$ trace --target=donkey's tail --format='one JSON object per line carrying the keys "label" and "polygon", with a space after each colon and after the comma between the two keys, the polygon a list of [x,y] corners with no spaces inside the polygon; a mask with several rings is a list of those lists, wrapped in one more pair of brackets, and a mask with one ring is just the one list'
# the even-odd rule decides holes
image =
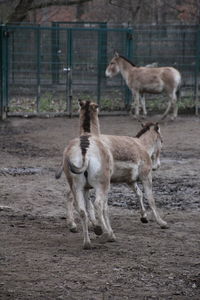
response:
{"label": "donkey's tail", "polygon": [[181,96],[181,86],[180,84],[176,92],[177,100],[178,102],[180,100]]}
{"label": "donkey's tail", "polygon": [[167,115],[168,115],[172,105],[171,101],[169,101],[168,104],[167,108],[161,117],[161,120],[165,119]]}
{"label": "donkey's tail", "polygon": [[67,160],[68,166],[71,172],[75,174],[80,174],[86,171],[89,162],[88,161],[84,156],[83,158],[83,162],[81,167],[79,167],[75,166],[72,162],[71,163],[69,159]]}
{"label": "donkey's tail", "polygon": [[55,177],[57,179],[59,179],[61,177],[63,170],[63,165],[62,165],[56,170]]}

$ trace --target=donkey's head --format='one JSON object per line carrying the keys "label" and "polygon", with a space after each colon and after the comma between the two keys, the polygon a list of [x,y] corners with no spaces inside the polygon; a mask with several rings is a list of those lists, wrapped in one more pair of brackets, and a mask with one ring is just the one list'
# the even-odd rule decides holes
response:
{"label": "donkey's head", "polygon": [[112,77],[116,75],[120,72],[119,64],[118,62],[120,58],[120,56],[116,51],[114,55],[114,56],[107,67],[105,73],[106,76],[111,78]]}
{"label": "donkey's head", "polygon": [[155,170],[159,168],[161,163],[160,162],[160,155],[162,147],[163,141],[160,130],[159,124],[157,123],[156,123],[148,122],[150,123],[142,124],[142,128],[139,133],[135,136],[137,137],[141,139],[141,140],[148,152],[151,157],[152,161],[152,169]]}
{"label": "donkey's head", "polygon": [[90,133],[95,135],[99,135],[100,133],[99,120],[98,116],[99,108],[98,104],[97,104],[93,102],[81,100],[80,99],[78,100],[79,106],[79,110],[80,130],[80,135],[87,133]]}

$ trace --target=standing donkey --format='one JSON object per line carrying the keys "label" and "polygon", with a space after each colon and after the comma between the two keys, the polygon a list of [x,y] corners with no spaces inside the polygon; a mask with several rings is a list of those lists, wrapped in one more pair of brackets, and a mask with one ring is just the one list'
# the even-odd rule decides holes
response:
{"label": "standing donkey", "polygon": [[[99,137],[99,122],[97,122],[98,112],[98,105],[91,103],[88,101],[79,101],[80,107],[80,137],[70,141],[63,154],[63,162],[61,167],[56,174],[56,178],[60,177],[63,170],[64,170],[71,193],[68,193],[69,199],[69,203],[67,204],[68,214],[70,221],[71,229],[76,231],[76,225],[73,219],[73,199],[75,207],[79,214],[81,219],[84,237],[83,246],[84,249],[91,249],[91,243],[88,230],[89,219],[93,224],[95,233],[99,235],[103,233],[102,237],[103,241],[115,241],[115,236],[111,227],[108,214],[107,196],[110,185],[110,180],[113,169],[113,158],[108,148],[104,144]],[[88,198],[89,188],[95,188],[95,195],[94,208],[92,203]]]}
{"label": "standing donkey", "polygon": [[[179,96],[181,81],[181,76],[179,71],[172,67],[158,67],[154,68],[144,67],[138,67],[131,62],[127,59],[116,52],[106,69],[105,73],[107,77],[112,77],[120,73],[124,79],[127,85],[131,91],[134,98],[135,110],[135,117],[138,118],[139,116],[139,107],[140,95],[145,93],[156,94],[160,94],[166,92],[169,99],[168,105],[164,113],[160,119],[164,119],[168,114],[172,106],[173,108],[173,112],[172,119],[176,118],[178,113],[177,98]],[[144,116],[147,114],[145,105],[145,101],[141,101]]]}
{"label": "standing donkey", "polygon": [[[99,128],[98,117],[90,118],[90,128],[95,128],[96,137],[102,144],[105,150],[99,154],[104,154],[107,159],[107,169],[109,165],[110,172],[106,171],[103,178],[93,178],[93,182],[88,183],[88,172],[86,172],[89,165],[91,169],[97,170],[96,163],[99,158],[95,147],[90,149],[89,155],[91,155],[92,159],[88,165],[85,157],[80,163],[80,149],[79,152],[79,158],[72,162],[68,160],[69,145],[64,153],[64,157],[62,166],[56,174],[56,178],[60,177],[64,167],[68,182],[72,175],[68,176],[69,171],[80,176],[79,180],[83,182],[80,185],[81,188],[95,187],[96,179],[106,181],[108,186],[108,179],[112,182],[120,182],[127,183],[136,193],[139,199],[141,207],[141,221],[145,223],[148,222],[146,213],[143,202],[143,194],[137,184],[138,179],[142,182],[147,199],[157,222],[162,228],[167,228],[168,226],[166,222],[160,217],[156,207],[152,191],[152,169],[157,169],[160,165],[160,154],[162,146],[162,138],[160,132],[159,124],[149,123],[144,125],[141,131],[137,134],[136,138],[125,136],[120,136],[104,135],[97,133],[96,128]],[[88,214],[96,229],[96,233],[100,234],[102,230],[100,230],[96,221],[92,203],[87,201]],[[69,214],[71,218],[70,222],[71,228],[77,228],[73,218],[73,213]],[[73,198],[69,197],[72,201],[69,201],[68,210],[72,212],[73,210]],[[108,239],[109,240],[114,240],[115,238],[112,232]],[[102,167],[102,171],[106,168],[105,163]],[[85,122],[80,122],[81,126],[84,126]],[[86,130],[86,129],[83,128],[79,131]],[[84,143],[84,144],[89,146],[88,143]],[[95,141],[95,136],[92,137]],[[78,182],[76,186],[78,189]],[[106,210],[107,208],[107,201],[106,203]],[[99,197],[99,203],[101,201]],[[75,200],[75,206],[77,201]],[[72,191],[74,196],[75,193]]]}

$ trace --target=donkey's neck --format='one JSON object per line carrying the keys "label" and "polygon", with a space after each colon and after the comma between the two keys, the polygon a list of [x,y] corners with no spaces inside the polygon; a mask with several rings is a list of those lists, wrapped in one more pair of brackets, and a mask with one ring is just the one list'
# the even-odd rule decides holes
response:
{"label": "donkey's neck", "polygon": [[80,116],[80,122],[79,133],[80,135],[89,134],[96,135],[100,135],[100,127],[99,120],[97,112],[96,112],[89,114],[90,115],[84,113],[81,115]]}
{"label": "donkey's neck", "polygon": [[150,156],[152,156],[152,155],[154,151],[155,143],[155,139],[154,135],[149,132],[148,132],[144,134],[139,138],[140,141],[143,145],[147,151]]}
{"label": "donkey's neck", "polygon": [[128,86],[129,86],[129,80],[130,70],[133,70],[134,68],[134,66],[133,66],[128,62],[126,60],[122,59],[119,63],[119,67],[121,74],[125,81]]}

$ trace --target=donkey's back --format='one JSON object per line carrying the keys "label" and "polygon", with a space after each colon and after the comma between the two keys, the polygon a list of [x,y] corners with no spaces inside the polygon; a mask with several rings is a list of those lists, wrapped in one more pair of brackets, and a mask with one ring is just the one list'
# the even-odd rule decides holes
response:
{"label": "donkey's back", "polygon": [[139,91],[139,92],[144,93],[162,93],[164,90],[168,93],[172,92],[171,93],[175,92],[179,89],[181,82],[181,76],[179,71],[172,67],[161,67],[155,68],[141,67],[137,67],[139,68],[134,68],[133,72],[132,70],[132,75],[129,82],[129,87]]}

